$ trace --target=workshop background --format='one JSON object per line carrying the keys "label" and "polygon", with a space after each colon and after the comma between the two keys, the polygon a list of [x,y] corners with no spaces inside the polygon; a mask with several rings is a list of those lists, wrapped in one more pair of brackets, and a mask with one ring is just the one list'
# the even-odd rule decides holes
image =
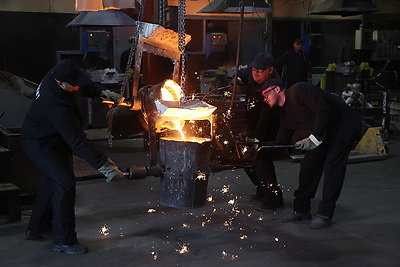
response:
{"label": "workshop background", "polygon": [[[362,99],[351,99],[369,107],[362,112],[371,127],[370,138],[377,148],[367,156],[366,162],[350,166],[348,191],[344,190],[343,203],[350,203],[343,213],[338,212],[338,226],[331,234],[309,234],[303,225],[295,229],[281,225],[277,213],[272,214],[271,231],[265,234],[278,245],[274,231],[280,232],[287,243],[278,248],[263,240],[261,234],[247,247],[253,253],[260,253],[267,247],[275,253],[269,258],[258,261],[260,254],[242,254],[242,248],[222,253],[222,264],[241,264],[240,257],[246,258],[247,265],[272,262],[272,266],[317,266],[324,263],[333,266],[359,263],[364,266],[394,266],[400,260],[396,254],[398,243],[393,240],[400,234],[397,217],[390,217],[398,211],[398,168],[400,125],[400,82],[397,77],[400,67],[400,0],[272,0],[263,2],[269,5],[267,12],[244,13],[239,65],[247,65],[260,52],[270,52],[277,60],[286,50],[291,50],[293,40],[299,36],[303,39],[312,64],[312,83],[346,98],[345,91],[355,89],[363,95]],[[136,32],[135,24],[140,7],[137,1],[97,0],[90,1],[68,0],[1,0],[0,5],[0,230],[5,241],[0,248],[0,258],[6,259],[5,266],[23,266],[30,262],[35,266],[64,265],[54,256],[47,264],[43,259],[49,252],[41,252],[31,244],[24,243],[23,236],[30,209],[41,181],[41,175],[26,156],[19,144],[19,131],[37,85],[50,68],[63,58],[71,59],[87,69],[96,81],[111,90],[119,93],[126,67],[121,56],[131,46],[130,39]],[[74,161],[80,186],[77,224],[84,240],[88,240],[96,253],[85,262],[64,261],[65,266],[78,265],[110,264],[125,266],[133,265],[103,258],[110,251],[99,244],[91,225],[94,220],[103,226],[103,221],[121,219],[121,233],[108,240],[103,231],[100,241],[109,243],[121,241],[118,245],[125,260],[132,251],[130,246],[151,256],[151,262],[136,255],[134,259],[141,267],[159,261],[165,266],[194,266],[200,264],[212,266],[215,262],[209,256],[225,243],[234,244],[238,240],[223,237],[226,233],[216,224],[212,230],[192,227],[189,237],[202,240],[194,255],[194,264],[189,256],[165,260],[176,241],[183,249],[184,234],[177,234],[174,229],[189,227],[179,225],[189,216],[201,217],[206,213],[199,209],[180,211],[159,206],[159,180],[151,178],[122,182],[123,188],[116,189],[119,184],[112,185],[118,196],[118,201],[100,179],[101,175],[76,157]],[[186,48],[186,95],[203,94],[228,83],[232,78],[237,57],[240,15],[211,10],[225,0],[186,0],[185,32],[192,37]],[[85,129],[89,138],[101,149],[115,158],[119,166],[147,165],[149,156],[147,138],[141,119],[131,114],[115,128],[123,137],[116,139],[113,148],[107,146],[107,114],[109,107],[98,100],[85,99],[82,105]],[[242,203],[241,208],[254,211],[254,206],[245,201],[254,189],[242,169],[234,168],[211,175],[208,189],[216,198],[205,205],[208,214],[225,208],[224,203],[234,197],[221,193],[228,181]],[[178,31],[178,0],[147,0],[142,21]],[[140,86],[155,85],[170,77],[174,67],[170,59],[145,52],[142,57]],[[291,195],[296,183],[297,164],[284,161],[278,163],[278,172],[285,186],[285,203],[287,210],[291,209]],[[265,231],[265,227],[248,220],[262,217],[242,211],[237,213],[232,209],[227,214],[242,217],[232,232],[247,238],[243,231],[245,227],[259,233]],[[84,15],[91,16],[90,8],[103,8],[105,3],[125,6],[112,10],[113,16],[86,24]],[[382,140],[378,128],[386,115],[390,118],[389,135]],[[9,242],[26,254],[18,259],[9,257]],[[105,198],[99,200],[106,212],[100,215],[91,201],[100,195]],[[137,229],[130,224],[136,219],[135,224],[141,227],[139,242],[134,240]],[[296,247],[287,263],[286,245]],[[319,257],[305,256],[307,248],[318,251]],[[321,240],[328,250],[334,251],[332,256],[316,244]],[[342,241],[351,243],[353,250],[340,248]],[[151,216],[159,216],[164,225],[158,227]],[[391,225],[382,228],[376,227],[381,219]],[[346,5],[359,7],[347,12],[340,8]],[[208,239],[196,236],[211,236],[212,245],[206,249]],[[135,209],[131,214],[124,215],[123,209]],[[154,240],[161,241],[163,248],[156,247]],[[352,191],[362,188],[362,197]],[[360,7],[377,7],[367,12]],[[315,11],[320,6],[332,9]],[[225,223],[222,215],[216,221]],[[107,19],[121,20],[113,24]],[[363,260],[353,255],[364,255]],[[375,214],[369,215],[367,207]],[[368,254],[376,257],[371,261]],[[153,207],[156,214],[150,214]],[[359,222],[356,218],[368,220]]]}

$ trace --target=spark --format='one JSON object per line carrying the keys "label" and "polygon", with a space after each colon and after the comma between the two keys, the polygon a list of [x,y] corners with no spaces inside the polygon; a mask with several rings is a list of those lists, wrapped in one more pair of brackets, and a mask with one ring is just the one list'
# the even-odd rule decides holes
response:
{"label": "spark", "polygon": [[221,193],[223,193],[223,194],[228,192],[230,188],[230,185],[223,185],[222,190],[221,188]]}
{"label": "spark", "polygon": [[277,242],[279,242],[279,238],[278,237],[274,237],[274,241]]}
{"label": "spark", "polygon": [[203,181],[207,180],[207,176],[203,171],[202,173],[199,169],[197,172],[197,175],[196,180],[203,180]]}
{"label": "spark", "polygon": [[240,239],[243,240],[248,238],[248,236],[243,234],[243,235],[240,236]]}
{"label": "spark", "polygon": [[175,250],[180,254],[184,254],[189,252],[189,249],[188,244],[184,244],[178,249]]}
{"label": "spark", "polygon": [[207,197],[207,202],[213,202],[214,201],[212,196],[208,196],[210,197]]}
{"label": "spark", "polygon": [[149,208],[147,212],[150,213],[154,213],[157,211],[154,209],[150,208],[150,210]]}
{"label": "spark", "polygon": [[245,145],[242,149],[242,155],[243,155],[248,151],[248,147],[246,146]]}
{"label": "spark", "polygon": [[256,105],[255,106],[255,101],[251,101],[253,102],[248,102],[248,108],[251,109],[255,107]]}
{"label": "spark", "polygon": [[228,91],[225,91],[224,93],[224,97],[231,97],[232,93]]}
{"label": "spark", "polygon": [[106,224],[104,224],[99,231],[99,233],[105,236],[109,235],[110,233],[110,227]]}
{"label": "spark", "polygon": [[260,221],[264,220],[263,219],[263,216],[261,214],[257,219]]}
{"label": "spark", "polygon": [[229,143],[229,141],[228,140],[224,140],[223,143],[224,145],[228,145]]}
{"label": "spark", "polygon": [[151,252],[152,257],[155,261],[158,257],[158,253],[154,252]]}
{"label": "spark", "polygon": [[190,225],[186,223],[182,223],[182,228],[190,228]]}
{"label": "spark", "polygon": [[235,203],[235,199],[232,199],[228,201],[229,206],[230,205],[234,205]]}
{"label": "spark", "polygon": [[223,252],[221,253],[223,258],[231,259],[232,260],[236,260],[239,256],[236,254],[231,254],[225,251],[221,251]]}

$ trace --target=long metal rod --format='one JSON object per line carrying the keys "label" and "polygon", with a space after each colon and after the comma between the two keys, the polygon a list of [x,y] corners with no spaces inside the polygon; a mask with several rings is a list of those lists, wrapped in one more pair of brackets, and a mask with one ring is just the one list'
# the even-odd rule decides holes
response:
{"label": "long metal rod", "polygon": [[235,95],[237,87],[237,83],[238,71],[240,55],[241,44],[242,34],[243,25],[244,15],[244,0],[241,0],[240,13],[240,23],[239,30],[237,47],[236,56],[235,73],[233,83],[233,87],[232,96],[229,108],[229,110],[231,110],[233,106]]}

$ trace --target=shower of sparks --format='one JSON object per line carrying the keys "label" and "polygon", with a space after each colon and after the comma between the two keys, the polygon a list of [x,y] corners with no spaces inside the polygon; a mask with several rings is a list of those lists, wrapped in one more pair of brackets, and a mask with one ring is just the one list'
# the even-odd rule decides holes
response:
{"label": "shower of sparks", "polygon": [[222,114],[224,118],[229,119],[233,118],[232,117],[232,114],[231,109],[228,109],[227,111]]}
{"label": "shower of sparks", "polygon": [[154,261],[155,260],[158,258],[158,253],[154,252],[151,252],[151,255]]}
{"label": "shower of sparks", "polygon": [[235,260],[239,257],[237,254],[232,254],[225,251],[223,251],[221,252],[222,258],[226,259]]}
{"label": "shower of sparks", "polygon": [[178,249],[175,250],[180,254],[184,254],[189,252],[189,249],[188,244],[184,244]]}
{"label": "shower of sparks", "polygon": [[182,223],[182,228],[190,228],[190,225],[186,223]]}
{"label": "shower of sparks", "polygon": [[150,213],[154,213],[157,211],[154,209],[150,208],[150,210],[149,208],[147,212]]}
{"label": "shower of sparks", "polygon": [[104,224],[99,231],[99,233],[105,236],[109,235],[110,233],[110,227],[106,224]]}
{"label": "shower of sparks", "polygon": [[197,170],[197,175],[196,180],[205,180],[203,181],[207,180],[207,176],[204,172],[198,171]]}
{"label": "shower of sparks", "polygon": [[222,190],[221,188],[221,193],[225,194],[226,192],[227,194],[230,188],[230,185],[223,185]]}

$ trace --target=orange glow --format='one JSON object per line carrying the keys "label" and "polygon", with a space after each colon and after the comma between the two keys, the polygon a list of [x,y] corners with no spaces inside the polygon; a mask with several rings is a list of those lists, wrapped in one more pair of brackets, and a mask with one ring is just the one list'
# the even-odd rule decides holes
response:
{"label": "orange glow", "polygon": [[[168,135],[168,137],[162,139],[180,141],[184,141],[202,143],[206,141],[210,141],[212,130],[212,122],[213,116],[212,114],[215,110],[217,108],[199,100],[194,99],[180,102],[185,97],[184,93],[180,86],[174,80],[166,80],[160,90],[160,99],[155,101],[159,116],[156,123],[156,128],[158,132],[164,132],[167,130],[177,131],[177,133]],[[202,135],[203,131],[202,127],[199,127],[194,130],[188,130],[193,123],[193,121],[199,121],[204,119],[210,123],[210,138],[200,137],[196,137],[196,135]],[[184,126],[188,124],[188,128]]]}
{"label": "orange glow", "polygon": [[161,99],[165,101],[179,101],[181,96],[182,94],[183,96],[183,92],[178,84],[172,80],[166,80],[166,81],[161,89]]}

